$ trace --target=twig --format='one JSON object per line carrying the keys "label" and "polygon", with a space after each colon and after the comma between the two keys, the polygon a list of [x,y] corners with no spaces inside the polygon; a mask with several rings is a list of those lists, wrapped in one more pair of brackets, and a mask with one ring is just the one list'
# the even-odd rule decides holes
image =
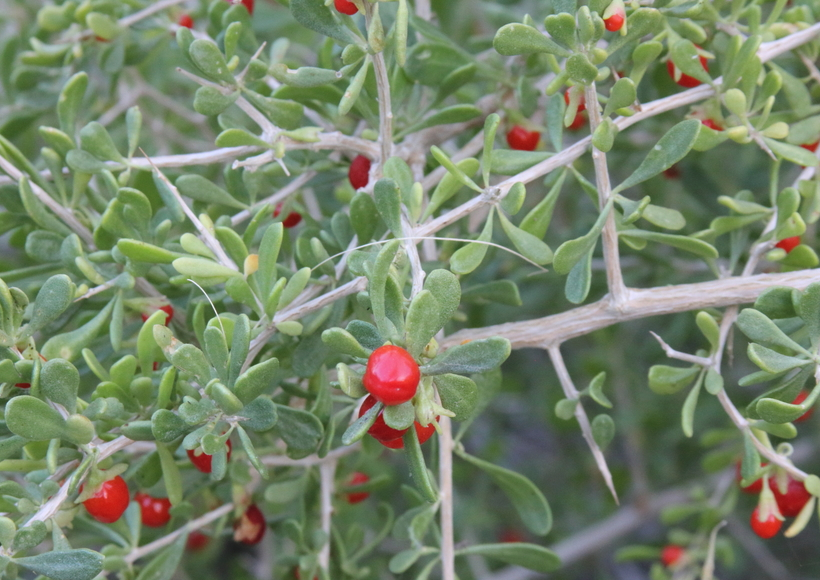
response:
{"label": "twig", "polygon": [[690,354],[677,351],[667,344],[659,335],[652,331],[650,333],[660,344],[667,356],[667,357],[707,367],[712,364],[712,360],[709,358]]}
{"label": "twig", "polygon": [[[154,14],[172,6],[184,3],[186,0],[159,0],[161,1],[149,5],[145,8],[141,10],[123,18],[118,21],[118,25],[124,29]],[[89,37],[94,35],[93,31],[88,29],[76,36],[59,41],[62,43],[72,43]]]}
{"label": "twig", "polygon": [[320,567],[329,572],[331,540],[331,531],[333,508],[332,500],[334,489],[334,482],[337,463],[336,459],[322,462],[319,467],[320,477],[321,530],[326,534],[327,540],[322,547],[319,553],[318,562]]}
{"label": "twig", "polygon": [[563,361],[563,357],[560,351],[560,345],[553,344],[545,347],[548,352],[565,395],[569,399],[577,401],[574,414],[599,469],[615,501],[619,503],[618,496],[613,483],[611,474],[602,451],[593,437],[590,423],[580,399],[580,395],[575,387]]}
{"label": "twig", "polygon": [[[380,161],[381,167],[392,156],[393,142],[393,117],[391,101],[389,78],[383,52],[379,51],[372,55],[373,68],[375,74],[378,97],[379,111],[379,133]],[[368,29],[373,16],[374,8],[370,2],[365,2],[365,16]]]}
{"label": "twig", "polygon": [[271,466],[302,467],[309,467],[329,462],[334,462],[343,457],[358,451],[360,448],[360,443],[356,443],[349,446],[336,448],[328,453],[323,457],[314,454],[304,458],[298,459],[292,459],[283,455],[273,455],[262,457],[261,460],[264,465]]}
{"label": "twig", "polygon": [[239,212],[231,217],[231,224],[235,226],[251,217],[260,208],[267,204],[274,205],[287,198],[309,182],[312,178],[316,176],[316,172],[312,171],[308,171],[294,179],[287,185],[279,190],[274,194],[264,199],[259,201],[250,208]]}
{"label": "twig", "polygon": [[439,420],[439,472],[440,504],[441,546],[442,580],[455,580],[455,564],[453,492],[452,471],[452,459],[453,445],[451,419],[442,415]]}

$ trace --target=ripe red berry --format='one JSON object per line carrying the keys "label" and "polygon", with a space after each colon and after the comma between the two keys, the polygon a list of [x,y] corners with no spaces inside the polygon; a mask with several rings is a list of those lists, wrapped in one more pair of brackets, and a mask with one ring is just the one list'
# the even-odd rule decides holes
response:
{"label": "ripe red berry", "polygon": [[[426,426],[422,427],[418,421],[414,421],[414,427],[420,444],[425,443],[432,436],[435,431],[435,425],[432,423]],[[380,441],[384,446],[393,449],[404,449],[404,443],[403,438],[396,439],[385,441]]]}
{"label": "ripe red berry", "polygon": [[685,549],[681,546],[677,545],[667,545],[662,549],[661,556],[661,561],[665,567],[670,567],[675,565],[685,553]]}
{"label": "ripe red berry", "polygon": [[397,405],[407,402],[415,396],[420,378],[420,373],[418,364],[408,352],[399,346],[387,345],[377,348],[371,355],[368,361],[363,379],[363,383],[366,389],[370,393],[379,401],[387,405]]}
{"label": "ripe red berry", "polygon": [[[803,389],[795,398],[792,402],[792,404],[797,405],[802,403],[808,396],[809,392]],[[793,422],[803,422],[807,420],[812,416],[814,412],[814,408],[812,407],[801,416]]]}
{"label": "ripe red berry", "polygon": [[[165,323],[166,326],[168,326],[173,318],[174,314],[174,309],[172,305],[168,304],[162,306],[158,309],[166,313],[167,317]],[[153,312],[147,314],[141,314],[142,321],[145,322]]]}
{"label": "ripe red berry", "polygon": [[[702,82],[688,75],[682,73],[679,79],[675,81],[678,85],[688,88],[696,87]],[[669,75],[674,81],[676,78],[676,67],[670,58],[666,63]],[[709,70],[707,58],[701,55],[699,58],[701,65],[707,73]]]}
{"label": "ripe red berry", "polygon": [[[775,244],[775,247],[783,249],[787,254],[789,253],[801,243],[801,239],[800,236],[794,236],[781,240]],[[800,401],[801,403],[805,396]],[[793,404],[799,404],[798,402]]]}
{"label": "ripe red berry", "polygon": [[[285,229],[292,228],[299,224],[302,220],[301,214],[297,212],[291,212],[282,220],[282,224]],[[283,204],[281,203],[276,206],[273,214],[274,219],[280,215]]]}
{"label": "ripe red berry", "polygon": [[802,144],[799,146],[811,152],[816,152],[817,149],[820,145],[820,141],[816,141],[816,142],[808,144]]}
{"label": "ripe red berry", "polygon": [[16,382],[15,387],[23,389],[27,389],[31,387],[31,384],[29,383],[17,383]]}
{"label": "ripe red berry", "polygon": [[[187,454],[192,464],[200,471],[204,473],[211,473],[212,469],[212,455],[204,453],[201,447],[197,447],[196,449],[191,449],[187,450]],[[232,447],[230,439],[227,439],[227,460],[230,460]]]}
{"label": "ripe red berry", "polygon": [[344,14],[348,15],[352,15],[358,13],[358,9],[355,4],[354,4],[348,0],[334,0],[334,4],[337,11]]}
{"label": "ripe red berry", "polygon": [[803,482],[789,478],[786,494],[781,494],[779,487],[774,480],[770,480],[770,485],[779,509],[782,515],[786,517],[796,517],[811,498],[811,494],[806,490]]}
{"label": "ripe red berry", "polygon": [[198,551],[203,549],[210,541],[210,536],[209,536],[197,531],[192,531],[189,535],[186,542],[186,549],[190,551]]}
{"label": "ripe red berry", "polygon": [[150,527],[160,527],[168,523],[171,518],[170,510],[171,504],[168,498],[156,498],[142,492],[138,492],[134,498],[140,506],[141,510],[141,517],[143,525]]}
{"label": "ripe red berry", "polygon": [[713,120],[707,118],[707,119],[700,120],[702,124],[711,129],[717,131],[723,131],[723,127],[721,126]]}
{"label": "ripe red berry", "polygon": [[239,519],[234,522],[234,541],[241,542],[250,545],[259,543],[264,535],[266,528],[266,522],[263,514],[255,504],[251,504]]}
{"label": "ripe red berry", "polygon": [[369,179],[369,173],[371,166],[371,160],[363,155],[357,155],[350,164],[348,175],[349,180],[354,189],[359,189],[367,186]]}
{"label": "ripe red berry", "polygon": [[506,135],[507,142],[511,149],[526,151],[533,151],[537,146],[540,139],[540,133],[536,131],[529,131],[519,125],[515,125]]}
{"label": "ripe red berry", "polygon": [[755,507],[750,519],[750,525],[755,534],[764,539],[768,539],[776,535],[782,525],[782,521],[774,513],[770,513],[766,519],[762,521],[759,518],[759,507]]}
{"label": "ripe red berry", "polygon": [[130,499],[130,494],[126,483],[119,475],[113,478],[104,482],[92,497],[84,501],[83,504],[90,515],[95,519],[103,523],[112,523],[118,520],[128,506]]}
{"label": "ripe red berry", "polygon": [[586,121],[586,118],[584,114],[580,112],[578,112],[575,117],[573,121],[567,128],[572,131],[576,131],[583,127]]}
{"label": "ripe red berry", "polygon": [[[353,486],[360,485],[366,483],[370,480],[369,476],[361,472],[354,472],[348,481],[348,485]],[[354,492],[346,494],[347,502],[351,504],[359,503],[365,500],[370,496],[369,492]]]}
{"label": "ripe red berry", "polygon": [[622,27],[625,20],[625,15],[622,11],[614,14],[608,18],[604,20],[605,28],[609,31],[619,31]]}
{"label": "ripe red berry", "polygon": [[664,177],[668,179],[676,179],[680,177],[680,170],[676,164],[675,164],[663,171]]}
{"label": "ripe red berry", "polygon": [[[763,485],[763,481],[761,477],[746,487],[741,487],[741,491],[747,494],[754,495],[758,494],[762,491]],[[741,463],[738,461],[736,464],[736,468],[735,479],[739,485],[742,479],[741,470]],[[764,466],[768,464],[764,463],[761,465]]]}
{"label": "ripe red berry", "polygon": [[[400,430],[390,427],[385,423],[382,410],[374,423],[368,431],[369,434],[383,445],[391,449],[400,449],[404,447],[403,436],[408,429]],[[435,425],[431,423],[430,425],[423,427],[415,420],[414,426],[421,445],[430,438],[435,431]],[[359,418],[363,415],[378,402],[373,395],[369,395],[362,404],[358,414]]]}
{"label": "ripe red berry", "polygon": [[190,15],[186,14],[182,14],[177,22],[180,27],[185,27],[190,29],[193,28],[193,19]]}
{"label": "ripe red berry", "polygon": [[519,531],[515,529],[511,528],[506,528],[499,534],[498,538],[499,542],[504,543],[520,543],[525,541],[526,539],[523,534]]}

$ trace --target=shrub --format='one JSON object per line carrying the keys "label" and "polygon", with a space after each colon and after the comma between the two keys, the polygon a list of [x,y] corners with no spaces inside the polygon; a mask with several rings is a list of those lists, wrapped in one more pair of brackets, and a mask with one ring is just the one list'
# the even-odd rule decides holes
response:
{"label": "shrub", "polygon": [[[820,138],[817,0],[624,3],[618,0],[528,2],[281,0],[17,2],[4,11],[1,58],[0,227],[6,249],[0,265],[0,379],[4,421],[0,427],[0,571],[4,577],[171,579],[180,566],[201,577],[358,579],[394,577],[523,578],[568,567],[565,578],[601,576],[593,561],[568,566],[599,550],[606,562],[638,560],[653,579],[712,576],[716,556],[721,577],[749,577],[747,558],[733,561],[731,535],[757,559],[760,548],[726,522],[745,521],[763,538],[775,535],[788,515],[785,537],[797,536],[813,518],[820,478],[794,465],[808,456],[794,423],[807,420],[819,395],[820,295],[813,244],[820,205],[816,149]],[[749,499],[736,506],[740,486],[726,485],[735,469]],[[668,534],[648,525],[661,512]]]}

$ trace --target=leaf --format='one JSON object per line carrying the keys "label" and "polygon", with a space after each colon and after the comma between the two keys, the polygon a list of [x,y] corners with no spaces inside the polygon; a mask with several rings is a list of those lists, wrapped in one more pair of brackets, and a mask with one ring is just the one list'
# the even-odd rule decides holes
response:
{"label": "leaf", "polygon": [[474,340],[465,344],[457,345],[448,349],[428,363],[419,367],[423,374],[430,375],[440,375],[448,373],[465,374],[485,372],[501,365],[509,356],[511,349],[510,340],[500,337],[493,337],[485,339]]}
{"label": "leaf", "polygon": [[498,214],[503,229],[520,253],[537,264],[542,265],[550,263],[553,258],[553,254],[548,245],[538,238],[512,224],[506,216],[500,211]]}
{"label": "leaf", "polygon": [[61,359],[52,359],[43,364],[40,371],[40,390],[49,399],[63,406],[71,414],[75,413],[77,402],[77,395],[80,382],[80,376],[78,370],[68,361]]}
{"label": "leaf", "polygon": [[156,446],[160,461],[163,475],[162,480],[166,490],[169,501],[175,506],[182,502],[183,498],[183,486],[180,472],[174,460],[172,453],[164,444],[157,442]]}
{"label": "leaf", "polygon": [[498,30],[493,40],[493,46],[498,53],[504,56],[510,56],[535,53],[548,53],[563,57],[567,57],[573,54],[533,27],[523,24],[511,23],[505,25]]}
{"label": "leaf", "polygon": [[[428,205],[421,219],[425,219],[431,215],[437,210],[463,187],[464,183],[454,175],[448,172],[439,182],[432,194]],[[471,176],[475,174],[478,169],[480,164],[478,160],[474,158],[468,158],[462,160],[455,164],[459,171],[467,176]],[[354,224],[356,223],[351,212],[351,216]]]}
{"label": "leaf", "polygon": [[788,336],[773,322],[763,313],[752,308],[745,308],[738,317],[736,323],[738,327],[750,340],[761,344],[768,347],[782,347],[792,351],[801,353],[807,356],[811,356],[809,352]]}
{"label": "leaf", "polygon": [[463,421],[471,419],[478,408],[478,390],[474,381],[467,377],[449,373],[434,377],[434,382],[440,396],[443,407],[455,413],[454,420]]}
{"label": "leaf", "polygon": [[[364,349],[374,350],[384,345],[385,342],[376,327],[367,322],[359,320],[352,320],[348,325],[346,329],[358,342]],[[425,290],[430,278],[435,273],[431,273],[425,281]]]}
{"label": "leaf", "polygon": [[400,241],[394,240],[385,245],[379,253],[373,266],[368,276],[369,280],[369,294],[373,315],[378,329],[382,336],[392,336],[395,327],[387,317],[386,288],[390,268],[400,245]]}
{"label": "leaf", "polygon": [[371,352],[363,348],[354,336],[346,330],[337,327],[333,327],[322,332],[322,341],[331,348],[337,352],[359,358],[368,358]]}
{"label": "leaf", "polygon": [[435,298],[438,304],[438,323],[439,329],[443,328],[457,310],[461,300],[461,287],[458,279],[454,274],[447,270],[443,269],[435,269],[426,278],[424,282],[424,290],[428,290]]}
{"label": "leaf", "polygon": [[528,543],[499,543],[497,544],[489,544],[475,545],[460,549],[455,552],[456,556],[479,555],[498,560],[514,566],[519,566],[542,573],[554,572],[561,567],[561,561],[558,555],[544,547]]}
{"label": "leaf", "polygon": [[520,306],[522,303],[520,293],[517,285],[513,282],[509,280],[497,280],[473,286],[464,291],[462,298],[466,301],[480,302],[489,301],[510,306]]}
{"label": "leaf", "polygon": [[223,205],[239,209],[245,209],[247,206],[237,200],[226,191],[220,188],[209,180],[199,175],[189,174],[178,177],[175,183],[181,194],[192,199],[205,203]]}
{"label": "leaf", "polygon": [[227,86],[235,86],[236,80],[229,70],[223,54],[220,51],[217,45],[211,39],[199,38],[192,42],[189,48],[189,56],[198,69],[212,80],[218,81]]}
{"label": "leaf", "polygon": [[694,415],[702,384],[704,375],[702,372],[694,386],[685,399],[682,409],[682,428],[685,436],[691,438],[693,434],[693,429]]}
{"label": "leaf", "polygon": [[552,218],[554,208],[567,174],[566,171],[562,171],[546,196],[525,216],[520,225],[521,229],[531,234],[537,238],[542,239],[546,233]]}
{"label": "leaf", "polygon": [[374,198],[376,207],[387,225],[395,237],[399,238],[403,237],[403,232],[401,220],[401,195],[398,186],[393,179],[382,178],[377,181],[374,187]]}
{"label": "leaf", "polygon": [[747,355],[751,361],[763,370],[772,373],[777,373],[801,366],[809,364],[813,361],[790,356],[784,355],[755,343],[749,343],[747,350]]}
{"label": "leaf", "polygon": [[336,39],[344,45],[353,44],[363,45],[362,39],[341,23],[333,14],[329,8],[322,3],[311,0],[290,0],[290,10],[295,20],[304,26],[325,36]]}
{"label": "leaf", "polygon": [[409,306],[406,318],[406,347],[408,351],[414,358],[418,357],[430,341],[440,329],[441,314],[438,302],[432,293],[428,290],[423,290],[414,297]]}
{"label": "leaf", "polygon": [[408,429],[412,426],[415,419],[415,409],[411,402],[409,401],[398,405],[385,405],[383,416],[385,422],[388,426],[398,430],[403,430]]}
{"label": "leaf", "polygon": [[479,468],[488,474],[507,496],[513,504],[526,527],[533,533],[539,535],[546,535],[552,527],[552,513],[546,499],[539,489],[528,479],[522,475],[478,458],[461,451],[455,451],[460,457]]}
{"label": "leaf", "polygon": [[480,265],[484,258],[489,246],[486,244],[492,239],[493,221],[493,211],[491,209],[481,233],[476,242],[471,242],[455,251],[450,258],[450,268],[456,274],[464,275],[472,272]]}
{"label": "leaf", "polygon": [[414,429],[408,429],[403,438],[405,454],[409,464],[411,476],[416,486],[416,488],[421,494],[423,499],[432,504],[438,500],[438,495],[433,487],[424,459],[416,430]]}
{"label": "leaf", "polygon": [[579,304],[583,302],[588,295],[591,285],[591,263],[594,250],[594,245],[583,259],[575,264],[567,277],[565,285],[565,295],[568,301],[574,304]]}
{"label": "leaf", "polygon": [[612,418],[607,414],[600,414],[595,417],[591,423],[592,434],[595,441],[602,451],[610,444],[615,434],[615,424]]}
{"label": "leaf", "polygon": [[71,77],[64,85],[57,102],[57,112],[59,120],[60,128],[66,135],[73,136],[75,133],[75,128],[76,118],[81,106],[88,84],[88,76],[86,72],[78,72]]}
{"label": "leaf", "polygon": [[257,432],[264,432],[270,430],[276,424],[278,417],[276,406],[268,397],[259,397],[246,405],[240,413],[245,418],[239,422],[245,429]]}
{"label": "leaf", "polygon": [[221,114],[237,100],[240,95],[239,90],[226,95],[216,88],[208,86],[201,86],[195,93],[193,105],[195,111],[203,115],[210,116],[215,116]]}
{"label": "leaf", "polygon": [[343,435],[341,440],[344,445],[350,445],[364,437],[364,436],[376,420],[380,412],[384,409],[384,405],[380,402],[378,402],[350,425]]}
{"label": "leaf", "polygon": [[701,240],[681,235],[667,234],[636,229],[630,229],[619,232],[619,237],[643,240],[647,240],[671,246],[687,251],[705,259],[715,259],[719,255],[716,249],[710,244]]}
{"label": "leaf", "polygon": [[322,423],[315,415],[306,411],[276,404],[279,419],[275,428],[279,435],[286,444],[288,456],[295,459],[305,457],[315,452],[322,438],[324,430]]}
{"label": "leaf", "polygon": [[171,580],[179,566],[187,542],[188,534],[181,534],[173,543],[161,552],[145,566],[137,577],[137,580]]}
{"label": "leaf", "polygon": [[36,574],[42,575],[54,580],[91,580],[102,572],[104,559],[102,554],[86,549],[75,549],[77,550],[55,551],[46,552],[33,556],[16,558],[12,561],[19,566]]}
{"label": "leaf", "polygon": [[62,437],[65,426],[65,421],[58,411],[40,399],[27,395],[21,395],[12,398],[5,406],[5,419],[8,430],[17,435],[33,441],[43,441]]}
{"label": "leaf", "polygon": [[797,314],[804,322],[813,345],[816,345],[820,336],[820,316],[817,315],[820,311],[820,284],[816,283],[811,283],[802,293],[792,292],[792,300]]}
{"label": "leaf", "polygon": [[818,159],[813,153],[799,146],[781,142],[767,137],[762,137],[763,140],[774,153],[780,157],[787,160],[802,166],[809,167],[816,167],[818,164]]}
{"label": "leaf", "polygon": [[672,230],[681,230],[686,224],[686,220],[679,211],[650,204],[648,204],[643,210],[641,217],[646,220],[655,225],[662,228]]}
{"label": "leaf", "polygon": [[611,210],[614,197],[612,197],[600,214],[590,231],[585,235],[573,240],[566,241],[556,250],[553,262],[553,267],[557,274],[568,274],[577,263],[588,254],[593,251],[602,230],[608,214]]}
{"label": "leaf", "polygon": [[513,176],[553,156],[554,153],[543,151],[526,151],[507,149],[498,149],[493,152],[490,168],[490,172],[497,175]]}
{"label": "leaf", "polygon": [[603,392],[603,387],[606,377],[606,372],[603,371],[599,373],[591,380],[587,390],[592,399],[599,404],[607,408],[612,408],[613,405]]}
{"label": "leaf", "polygon": [[652,391],[661,395],[668,395],[676,393],[690,384],[694,378],[700,371],[700,367],[696,366],[685,368],[666,366],[668,365],[653,365],[649,371],[649,386]]}
{"label": "leaf", "polygon": [[49,277],[41,287],[34,302],[30,321],[26,329],[26,335],[28,336],[38,331],[58,318],[70,305],[73,299],[75,287],[68,276],[62,274]]}
{"label": "leaf", "polygon": [[623,182],[611,191],[614,194],[636,185],[659,174],[681,160],[691,149],[697,137],[701,124],[699,120],[690,119],[681,122],[672,127],[658,142],[652,149],[636,170]]}
{"label": "leaf", "polygon": [[482,115],[482,110],[473,105],[461,104],[446,107],[432,114],[419,122],[412,125],[402,130],[399,135],[404,135],[417,132],[424,129],[440,125],[459,123],[469,121]]}

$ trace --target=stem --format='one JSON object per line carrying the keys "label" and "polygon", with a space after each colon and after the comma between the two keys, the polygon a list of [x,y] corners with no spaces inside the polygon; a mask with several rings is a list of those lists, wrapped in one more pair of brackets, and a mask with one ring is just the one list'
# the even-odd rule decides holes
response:
{"label": "stem", "polygon": [[[620,264],[618,241],[614,211],[610,211],[606,219],[602,233],[602,240],[608,287],[611,298],[616,309],[622,303],[627,290],[624,284]],[[599,205],[599,209],[603,210],[611,195],[611,183],[607,165],[606,154],[593,146],[592,155],[595,171]],[[589,115],[591,133],[593,134],[602,121],[595,83],[594,82],[585,89],[585,98]]]}
{"label": "stem", "polygon": [[319,564],[325,571],[329,573],[331,538],[332,515],[333,511],[332,498],[334,490],[334,482],[337,463],[336,459],[321,463],[319,467],[320,475],[321,528],[326,535],[327,540],[322,547],[318,558]]}
{"label": "stem", "polygon": [[441,540],[442,580],[456,580],[454,560],[455,556],[453,517],[452,449],[453,445],[451,419],[442,415],[439,420],[439,469]]}
{"label": "stem", "polygon": [[[392,156],[393,142],[393,130],[392,125],[393,117],[390,90],[390,85],[383,53],[381,51],[372,55],[372,59],[377,87],[379,107],[379,132],[380,162],[382,166]],[[366,23],[369,29],[374,9],[370,2],[364,2]]]}

